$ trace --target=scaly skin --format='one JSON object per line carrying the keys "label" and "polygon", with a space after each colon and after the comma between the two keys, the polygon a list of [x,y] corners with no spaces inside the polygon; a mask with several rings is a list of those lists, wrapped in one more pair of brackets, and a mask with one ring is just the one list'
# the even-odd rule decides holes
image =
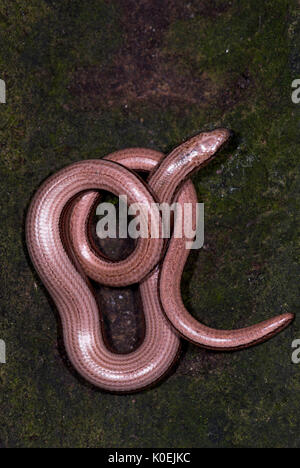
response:
{"label": "scaly skin", "polygon": [[[126,194],[130,203],[145,203],[153,211],[153,192],[159,202],[171,203],[175,198],[178,203],[197,203],[194,187],[190,181],[183,182],[192,172],[208,163],[216,154],[219,148],[228,140],[230,133],[224,128],[198,135],[177,148],[164,159],[162,153],[141,149],[130,149],[117,152],[100,161],[87,161],[69,166],[47,180],[38,191],[31,204],[26,223],[27,244],[34,265],[57,305],[63,324],[65,345],[70,359],[80,374],[93,384],[110,391],[125,392],[140,390],[160,379],[168,370],[178,355],[179,343],[177,332],[196,344],[213,349],[227,350],[246,347],[265,340],[287,326],[293,318],[293,314],[285,314],[245,329],[229,331],[215,330],[200,324],[184,308],[180,294],[180,280],[188,252],[185,247],[186,239],[171,239],[164,260],[159,264],[163,250],[163,239],[140,239],[134,252],[124,261],[113,263],[95,253],[88,243],[87,216],[98,194],[92,190],[99,189],[108,190],[117,195]],[[140,283],[146,329],[144,343],[135,351],[127,355],[121,355],[110,352],[106,347],[102,334],[98,308],[89,284],[88,276],[103,284],[116,286]],[[148,180],[149,191],[144,185],[129,169],[152,171]],[[64,227],[66,234],[62,240],[60,221],[69,219],[70,224]],[[62,214],[75,195],[79,195],[69,209],[68,217]],[[160,222],[156,212],[152,212],[153,217]],[[65,250],[65,242],[69,244]]]}

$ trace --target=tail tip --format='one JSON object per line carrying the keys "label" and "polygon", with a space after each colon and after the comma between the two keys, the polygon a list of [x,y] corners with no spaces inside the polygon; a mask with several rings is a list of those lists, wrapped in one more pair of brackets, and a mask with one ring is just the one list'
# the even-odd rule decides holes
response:
{"label": "tail tip", "polygon": [[286,314],[282,314],[283,323],[287,326],[293,322],[295,318],[295,314],[291,313],[284,313]]}
{"label": "tail tip", "polygon": [[295,318],[295,314],[291,313],[285,313],[276,317],[274,321],[273,320],[273,325],[274,325],[278,332],[286,328],[293,322]]}

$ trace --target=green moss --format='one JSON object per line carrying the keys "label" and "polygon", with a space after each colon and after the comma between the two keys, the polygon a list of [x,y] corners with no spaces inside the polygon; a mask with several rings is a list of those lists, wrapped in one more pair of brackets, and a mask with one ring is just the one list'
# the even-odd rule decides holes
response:
{"label": "green moss", "polygon": [[[8,92],[7,105],[0,105],[1,175],[0,200],[1,220],[0,243],[0,338],[6,340],[8,364],[0,366],[0,446],[7,447],[106,447],[183,447],[298,446],[299,408],[298,398],[300,367],[291,364],[291,343],[300,333],[299,319],[287,330],[263,345],[237,353],[225,354],[209,353],[190,345],[183,356],[183,363],[170,378],[155,388],[136,395],[120,396],[103,393],[86,384],[73,373],[59,345],[55,309],[29,265],[24,242],[24,216],[32,194],[46,176],[73,161],[102,156],[118,148],[144,146],[168,151],[185,139],[201,130],[223,125],[233,128],[235,135],[232,144],[209,166],[193,177],[199,200],[205,202],[206,222],[206,247],[190,256],[182,283],[184,301],[192,314],[210,326],[234,328],[248,325],[283,312],[298,312],[300,260],[299,177],[299,108],[291,103],[291,81],[299,76],[300,24],[295,2],[283,0],[226,2],[213,1],[209,10],[205,2],[193,1],[172,10],[153,50],[143,50],[145,42],[138,34],[146,34],[155,19],[154,12],[150,20],[136,4],[129,12],[116,2],[90,1],[88,9],[78,1],[3,0],[0,7],[0,67]],[[155,57],[138,91],[126,82],[139,74],[143,54]],[[124,15],[129,21],[136,8],[136,43],[124,27]],[[117,84],[122,99],[115,98],[107,80],[115,74],[121,79]],[[154,94],[151,79],[165,92]],[[100,85],[92,79],[99,73]],[[192,84],[181,90],[187,79]]]}
{"label": "green moss", "polygon": [[234,3],[223,13],[216,17],[208,18],[202,15],[193,17],[190,21],[182,21],[174,22],[169,32],[166,53],[176,54],[178,61],[178,66],[190,67],[192,63],[194,73],[207,73],[218,86],[220,81],[225,85],[227,78],[231,81],[234,76],[246,73],[254,76],[260,86],[269,91],[285,69],[286,58],[286,21],[278,20],[286,17],[290,11],[290,4],[288,0],[279,1],[275,10],[273,0],[258,4],[253,1],[242,0]]}

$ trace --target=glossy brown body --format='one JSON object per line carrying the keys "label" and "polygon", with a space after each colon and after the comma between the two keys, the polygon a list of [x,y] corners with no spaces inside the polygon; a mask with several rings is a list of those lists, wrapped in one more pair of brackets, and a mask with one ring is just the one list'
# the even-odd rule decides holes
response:
{"label": "glossy brown body", "polygon": [[[196,203],[197,199],[193,185],[187,178],[191,172],[207,164],[229,137],[229,132],[223,128],[211,132],[200,134],[177,148],[165,158],[158,152],[138,148],[119,151],[100,161],[86,161],[69,166],[48,179],[37,192],[29,209],[26,226],[27,244],[33,262],[42,280],[52,296],[62,319],[65,345],[70,359],[80,374],[93,384],[110,391],[127,392],[144,388],[161,378],[171,366],[177,356],[179,347],[179,334],[199,345],[207,348],[225,350],[242,348],[267,339],[289,324],[293,318],[292,314],[284,314],[248,328],[229,331],[212,329],[197,322],[184,307],[180,293],[180,280],[188,252],[185,239],[171,239],[163,260],[164,244],[163,239],[140,239],[134,252],[123,261],[114,263],[96,254],[89,243],[87,229],[88,216],[97,196],[96,189],[103,189],[118,195],[127,195],[129,203],[145,203],[159,224],[160,218],[153,207],[154,201],[170,203],[176,198],[178,203]],[[105,285],[118,286],[139,283],[145,319],[145,339],[137,350],[127,355],[114,354],[108,349],[102,336],[100,314],[88,281],[89,277]],[[151,171],[148,181],[148,188],[129,170]],[[63,242],[60,228],[62,219],[68,219],[70,225],[64,227],[67,233]],[[63,212],[74,197],[68,217],[62,218]],[[65,250],[64,242],[70,243]]]}

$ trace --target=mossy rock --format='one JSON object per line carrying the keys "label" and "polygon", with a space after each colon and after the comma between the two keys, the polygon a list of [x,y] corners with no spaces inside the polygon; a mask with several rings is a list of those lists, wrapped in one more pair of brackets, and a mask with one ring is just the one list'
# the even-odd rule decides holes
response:
{"label": "mossy rock", "polygon": [[[300,237],[299,107],[291,102],[291,84],[300,74],[300,28],[298,2],[282,0],[228,2],[224,0],[179,2],[106,0],[90,1],[87,6],[76,0],[2,0],[0,7],[0,76],[7,84],[7,104],[0,104],[1,178],[0,196],[1,216],[0,249],[1,272],[0,291],[0,336],[7,344],[7,364],[0,366],[0,447],[293,447],[299,446],[300,408],[298,392],[300,385],[300,367],[291,363],[292,341],[300,337],[299,309]],[[293,325],[267,343],[236,353],[214,353],[184,344],[182,359],[171,377],[156,387],[135,395],[119,396],[102,392],[87,384],[74,373],[64,353],[56,310],[30,265],[24,241],[24,217],[33,192],[48,175],[74,161],[102,157],[112,151],[131,146],[144,146],[167,152],[196,132],[225,125],[236,133],[230,146],[210,165],[193,177],[199,201],[205,203],[206,229],[204,250],[192,252],[184,273],[182,291],[185,303],[195,317],[212,327],[233,328],[246,326],[282,312],[298,314]]]}

